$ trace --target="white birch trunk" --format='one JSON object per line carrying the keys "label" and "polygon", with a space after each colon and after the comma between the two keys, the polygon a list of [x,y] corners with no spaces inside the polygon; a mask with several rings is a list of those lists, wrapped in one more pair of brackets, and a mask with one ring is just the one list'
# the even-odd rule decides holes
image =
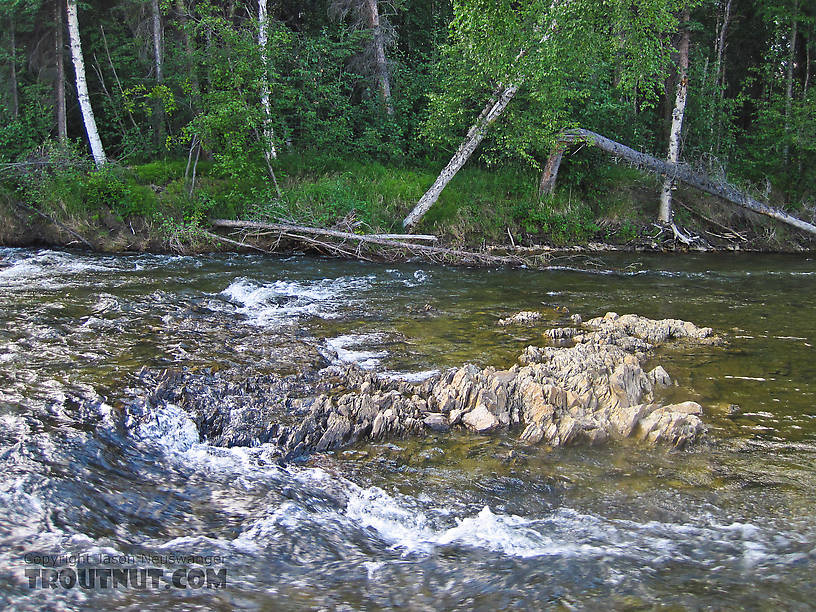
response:
{"label": "white birch trunk", "polygon": [[272,125],[272,121],[270,99],[270,88],[268,76],[268,56],[267,52],[268,38],[268,23],[267,0],[258,0],[259,16],[259,27],[258,42],[260,53],[262,66],[261,89],[261,102],[265,115],[263,128],[264,148],[267,164],[271,163],[272,160],[277,158],[277,153],[274,144],[274,131]]}
{"label": "white birch trunk", "polygon": [[94,160],[98,168],[107,162],[106,157],[98,131],[88,92],[84,63],[81,46],[76,0],[67,0],[67,17],[70,45],[76,80],[77,95],[81,110],[84,124]]}
{"label": "white birch trunk", "polygon": [[572,129],[562,134],[559,141],[565,144],[578,142],[590,144],[616,157],[627,160],[636,167],[646,168],[665,177],[681,181],[697,189],[721,198],[747,210],[770,217],[812,234],[816,235],[816,226],[811,223],[792,216],[782,209],[774,208],[737,189],[726,182],[715,180],[704,174],[696,172],[684,164],[673,164],[632,149],[620,143],[611,140],[599,134],[583,129]]}
{"label": "white birch trunk", "polygon": [[[157,85],[163,84],[163,67],[162,32],[161,15],[159,5],[159,0],[152,0],[151,6],[152,18],[152,33],[153,43],[155,76]],[[153,102],[153,122],[154,134],[157,144],[160,148],[165,146],[165,114],[162,100],[159,96]]]}
{"label": "white birch trunk", "polygon": [[[668,164],[677,164],[680,153],[681,137],[687,97],[688,89],[688,71],[690,32],[686,28],[682,35],[679,47],[678,78],[675,103],[672,115],[672,121],[670,133],[667,160]],[[661,190],[658,220],[665,223],[671,222],[672,214],[672,192],[675,187],[675,180],[671,177],[666,177]],[[683,22],[688,22],[689,14],[687,10],[683,17]]]}
{"label": "white birch trunk", "polygon": [[[434,182],[403,221],[403,227],[409,230],[416,226],[425,214],[439,198],[440,194],[457,173],[465,164],[486,135],[487,130],[503,113],[516,94],[523,81],[505,86],[501,85],[494,93],[459,147],[449,162]],[[540,45],[546,44],[558,24],[553,20],[549,28],[539,42]],[[516,57],[516,63],[525,55],[526,50],[522,49]],[[553,0],[550,7],[551,12],[561,0]]]}
{"label": "white birch trunk", "polygon": [[367,6],[369,14],[369,24],[373,34],[373,39],[376,67],[376,80],[388,115],[392,116],[394,111],[391,93],[390,79],[388,71],[382,32],[380,25],[380,21],[377,0],[367,0]]}
{"label": "white birch trunk", "polygon": [[440,194],[456,174],[466,163],[485,136],[488,128],[504,111],[517,92],[519,86],[511,85],[502,90],[495,102],[492,98],[489,104],[482,113],[481,118],[469,131],[467,136],[430,188],[429,188],[403,222],[403,228],[412,229],[439,198]]}

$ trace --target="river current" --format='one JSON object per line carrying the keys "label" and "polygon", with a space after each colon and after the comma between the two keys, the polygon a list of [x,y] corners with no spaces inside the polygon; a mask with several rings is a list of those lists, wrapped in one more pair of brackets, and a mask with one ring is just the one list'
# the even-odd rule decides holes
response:
{"label": "river current", "polygon": [[[816,261],[804,257],[699,255],[660,256],[636,254],[557,258],[549,271],[495,270],[359,263],[309,257],[104,255],[52,250],[0,249],[0,529],[0,607],[18,609],[219,609],[316,610],[705,609],[813,609],[816,591]],[[201,439],[191,418],[173,405],[141,422],[129,418],[128,407],[141,392],[139,370],[186,369],[193,372],[298,373],[311,358],[356,363],[387,376],[415,380],[466,362],[508,368],[527,345],[544,343],[543,327],[561,324],[571,312],[592,318],[608,311],[687,320],[714,328],[723,345],[666,345],[653,356],[679,384],[674,393],[702,404],[709,432],[704,442],[682,452],[627,443],[554,449],[524,446],[509,435],[481,436],[459,433],[367,444],[280,464],[267,446],[218,448]],[[183,568],[184,586],[162,581],[158,588],[65,586],[60,570],[113,567]],[[538,327],[497,327],[496,320],[522,310],[541,310],[546,320]],[[226,570],[226,584],[198,585],[190,568]]]}

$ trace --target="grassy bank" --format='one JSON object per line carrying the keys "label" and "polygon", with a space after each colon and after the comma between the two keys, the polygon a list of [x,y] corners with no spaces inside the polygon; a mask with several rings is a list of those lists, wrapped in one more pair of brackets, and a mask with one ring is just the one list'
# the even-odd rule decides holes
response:
{"label": "grassy bank", "polygon": [[[440,163],[408,166],[332,157],[289,155],[281,157],[275,164],[280,196],[263,168],[226,170],[209,161],[198,162],[194,181],[186,160],[167,160],[129,167],[111,165],[100,171],[72,163],[28,169],[7,178],[0,187],[0,242],[5,245],[90,243],[99,250],[202,251],[216,247],[203,233],[209,217],[270,221],[285,220],[304,225],[335,227],[362,233],[401,231],[401,221],[434,179]],[[444,245],[477,248],[487,245],[540,245],[565,246],[601,242],[632,247],[660,248],[654,241],[658,183],[655,178],[624,166],[615,165],[590,154],[565,164],[555,194],[539,200],[536,175],[527,169],[467,167],[457,175],[422,222],[419,231],[438,235]],[[773,250],[795,250],[810,244],[783,226],[682,189],[677,193],[676,221],[688,231],[705,237],[710,243],[735,244]]]}

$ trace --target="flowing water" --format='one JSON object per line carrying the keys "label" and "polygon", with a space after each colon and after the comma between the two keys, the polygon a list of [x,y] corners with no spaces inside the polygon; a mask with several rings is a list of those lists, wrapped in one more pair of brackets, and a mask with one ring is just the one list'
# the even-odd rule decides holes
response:
{"label": "flowing water", "polygon": [[[44,250],[0,250],[0,415],[0,605],[21,609],[139,608],[300,610],[449,609],[810,609],[816,599],[816,359],[816,262],[807,258],[714,255],[661,257],[634,254],[558,260],[552,271],[496,270],[354,263],[307,257],[102,255]],[[653,356],[680,383],[673,393],[703,403],[710,435],[704,443],[682,453],[630,444],[559,449],[522,446],[509,436],[480,437],[461,433],[364,445],[279,465],[265,446],[217,448],[202,442],[190,417],[172,405],[136,425],[126,410],[139,393],[139,369],[187,368],[193,372],[296,373],[324,358],[354,362],[396,378],[420,379],[437,370],[469,362],[507,368],[526,345],[543,342],[540,327],[497,328],[496,319],[524,309],[541,310],[552,325],[564,324],[569,311],[592,317],[609,311],[681,318],[712,327],[727,341],[721,346],[668,345]],[[30,585],[25,571],[55,565],[43,555],[76,555],[79,566],[147,554],[137,566],[227,568],[226,588],[100,588]]]}

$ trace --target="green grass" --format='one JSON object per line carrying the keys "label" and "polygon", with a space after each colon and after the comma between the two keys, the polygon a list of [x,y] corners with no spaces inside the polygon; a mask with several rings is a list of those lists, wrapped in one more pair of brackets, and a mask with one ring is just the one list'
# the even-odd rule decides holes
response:
{"label": "green grass", "polygon": [[[281,190],[280,199],[264,166],[251,167],[242,180],[224,179],[210,161],[199,161],[195,188],[191,194],[189,178],[185,180],[186,159],[158,161],[128,168],[111,166],[87,173],[67,169],[33,178],[16,185],[21,198],[62,218],[98,218],[107,211],[124,224],[140,217],[158,227],[188,228],[205,224],[207,218],[224,217],[274,221],[284,219],[303,224],[329,227],[340,224],[360,232],[401,232],[402,220],[433,182],[442,163],[385,165],[375,161],[331,156],[285,154],[273,164]],[[611,164],[596,166],[589,175],[585,164],[565,164],[556,193],[540,201],[537,194],[538,175],[529,169],[510,168],[490,169],[471,164],[458,173],[423,219],[418,230],[439,235],[445,243],[475,246],[486,243],[507,244],[511,233],[516,243],[580,244],[595,239],[625,242],[636,237],[639,224],[654,215],[654,180],[628,168]]]}

